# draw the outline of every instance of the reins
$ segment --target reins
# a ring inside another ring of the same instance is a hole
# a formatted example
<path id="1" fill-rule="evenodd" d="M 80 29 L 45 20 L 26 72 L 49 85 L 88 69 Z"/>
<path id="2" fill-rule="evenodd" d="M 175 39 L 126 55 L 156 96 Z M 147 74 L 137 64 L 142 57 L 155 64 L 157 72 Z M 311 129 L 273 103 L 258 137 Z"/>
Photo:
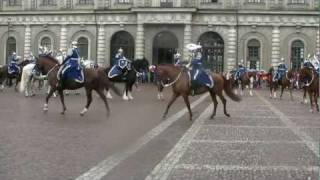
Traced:
<path id="1" fill-rule="evenodd" d="M 167 87 L 171 86 L 177 82 L 180 78 L 182 73 L 182 72 L 181 70 L 175 80 L 170 83 L 166 84 L 165 85 L 161 79 L 161 84 L 163 87 Z"/>

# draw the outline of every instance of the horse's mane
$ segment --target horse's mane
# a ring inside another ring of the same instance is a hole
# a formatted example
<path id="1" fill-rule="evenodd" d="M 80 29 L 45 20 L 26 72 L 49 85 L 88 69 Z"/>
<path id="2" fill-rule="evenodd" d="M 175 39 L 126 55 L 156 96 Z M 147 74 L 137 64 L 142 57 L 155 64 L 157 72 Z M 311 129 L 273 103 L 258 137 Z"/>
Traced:
<path id="1" fill-rule="evenodd" d="M 38 58 L 36 59 L 38 59 L 42 58 L 40 57 L 45 58 L 49 60 L 54 63 L 59 64 L 60 64 L 58 60 L 51 56 L 41 56 Z"/>

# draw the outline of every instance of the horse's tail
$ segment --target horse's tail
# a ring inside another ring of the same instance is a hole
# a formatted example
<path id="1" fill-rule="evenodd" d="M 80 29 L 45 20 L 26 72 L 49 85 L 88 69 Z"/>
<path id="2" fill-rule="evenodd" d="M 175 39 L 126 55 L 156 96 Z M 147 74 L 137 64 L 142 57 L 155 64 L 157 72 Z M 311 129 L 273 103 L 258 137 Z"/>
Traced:
<path id="1" fill-rule="evenodd" d="M 110 81 L 106 73 L 105 69 L 102 68 L 98 70 L 99 74 L 99 78 L 100 77 L 104 78 L 102 79 L 104 87 L 107 90 L 111 89 L 117 94 L 115 95 L 122 96 L 122 94 L 121 94 L 119 89 L 115 86 L 115 84 Z"/>
<path id="2" fill-rule="evenodd" d="M 21 93 L 25 91 L 25 87 L 28 80 L 27 81 L 28 76 L 26 71 L 24 67 L 22 69 L 21 78 L 19 90 Z"/>
<path id="3" fill-rule="evenodd" d="M 232 87 L 231 80 L 226 78 L 225 76 L 222 76 L 224 81 L 224 90 L 228 97 L 232 99 L 232 100 L 237 102 L 241 101 L 241 98 L 234 93 L 232 89 Z"/>

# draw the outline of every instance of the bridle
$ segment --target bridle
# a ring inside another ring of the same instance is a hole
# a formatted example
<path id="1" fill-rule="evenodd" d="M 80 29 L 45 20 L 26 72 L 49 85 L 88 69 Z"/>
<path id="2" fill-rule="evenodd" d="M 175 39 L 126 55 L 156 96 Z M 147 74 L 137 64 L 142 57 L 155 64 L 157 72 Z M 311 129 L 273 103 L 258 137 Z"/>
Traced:
<path id="1" fill-rule="evenodd" d="M 170 83 L 166 84 L 164 84 L 162 80 L 160 81 L 162 86 L 164 87 L 168 87 L 173 85 L 180 79 L 182 72 L 181 70 L 178 75 L 175 79 L 175 80 Z"/>

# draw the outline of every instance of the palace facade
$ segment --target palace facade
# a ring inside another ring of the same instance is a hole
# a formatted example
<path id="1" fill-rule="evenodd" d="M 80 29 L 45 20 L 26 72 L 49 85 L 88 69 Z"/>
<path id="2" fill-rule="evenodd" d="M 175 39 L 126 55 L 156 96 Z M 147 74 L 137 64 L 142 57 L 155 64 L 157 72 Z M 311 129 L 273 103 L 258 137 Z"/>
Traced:
<path id="1" fill-rule="evenodd" d="M 135 59 L 145 57 L 153 64 L 164 63 L 171 63 L 173 59 L 173 52 L 178 51 L 183 55 L 184 59 L 188 59 L 188 52 L 185 48 L 186 44 L 193 43 L 200 43 L 203 47 L 204 62 L 206 67 L 215 71 L 224 71 L 233 69 L 241 58 L 249 68 L 267 69 L 272 65 L 276 65 L 282 57 L 286 59 L 288 65 L 294 68 L 299 68 L 301 62 L 308 55 L 320 51 L 320 36 L 319 32 L 320 16 L 319 12 L 320 0 L 314 0 L 0 0 L 0 64 L 5 64 L 11 52 L 16 51 L 20 55 L 27 58 L 31 51 L 37 56 L 39 46 L 45 46 L 54 50 L 60 49 L 64 51 L 69 47 L 71 41 L 78 41 L 81 55 L 84 59 L 95 60 L 101 65 L 110 65 L 114 55 L 119 47 L 123 47 L 126 57 Z"/>

